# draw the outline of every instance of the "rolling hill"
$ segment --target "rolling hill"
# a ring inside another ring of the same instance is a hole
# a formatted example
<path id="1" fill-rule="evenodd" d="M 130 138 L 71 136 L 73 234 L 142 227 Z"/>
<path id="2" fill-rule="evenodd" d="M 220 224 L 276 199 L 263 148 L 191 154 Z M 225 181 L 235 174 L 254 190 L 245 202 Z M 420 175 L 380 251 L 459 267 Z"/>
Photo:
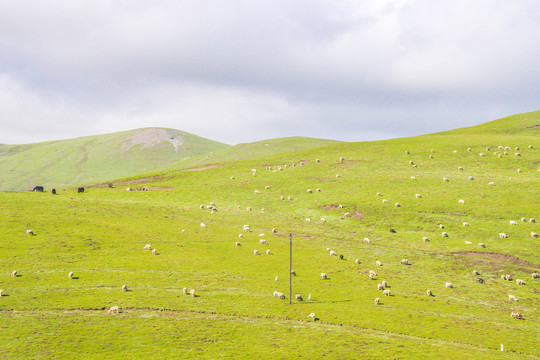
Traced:
<path id="1" fill-rule="evenodd" d="M 306 138 L 292 138 L 276 139 L 250 144 L 242 144 L 231 146 L 196 136 L 179 130 L 160 128 L 147 128 L 102 135 L 90 136 L 73 139 L 21 145 L 0 145 L 0 190 L 17 191 L 31 189 L 38 184 L 48 189 L 55 188 L 61 189 L 87 185 L 164 169 L 184 168 L 217 162 L 254 157 L 326 145 L 335 141 Z"/>
<path id="2" fill-rule="evenodd" d="M 195 171 L 169 170 L 131 178 L 134 189 L 146 187 L 149 191 L 126 191 L 125 186 L 106 187 L 96 186 L 79 195 L 76 190 L 61 191 L 57 194 L 28 192 L 0 192 L 0 279 L 1 357 L 21 359 L 229 358 L 422 359 L 540 359 L 538 344 L 540 336 L 540 280 L 531 275 L 540 272 L 540 221 L 539 194 L 540 138 L 537 127 L 540 111 L 454 131 L 381 141 L 329 144 L 325 146 L 224 162 Z M 390 294 L 386 297 L 377 285 L 385 281 Z M 291 234 L 293 277 L 289 270 Z M 107 312 L 113 305 L 121 308 L 118 314 Z M 285 293 L 285 300 L 272 295 L 275 291 Z M 519 312 L 524 319 L 511 318 L 511 312 Z M 194 296 L 184 295 L 184 290 L 195 289 Z M 149 243 L 156 254 L 143 249 Z"/>

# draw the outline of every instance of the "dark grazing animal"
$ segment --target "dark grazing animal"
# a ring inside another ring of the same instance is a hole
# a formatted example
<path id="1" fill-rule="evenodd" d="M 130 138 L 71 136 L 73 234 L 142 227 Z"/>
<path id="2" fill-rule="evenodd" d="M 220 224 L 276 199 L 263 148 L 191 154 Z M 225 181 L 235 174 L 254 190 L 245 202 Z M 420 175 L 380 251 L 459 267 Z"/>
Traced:
<path id="1" fill-rule="evenodd" d="M 52 190 L 52 194 L 55 195 L 57 194 L 56 189 L 53 188 Z"/>
<path id="2" fill-rule="evenodd" d="M 42 192 L 44 191 L 44 187 L 42 186 L 35 186 L 33 189 L 33 191 Z"/>
<path id="3" fill-rule="evenodd" d="M 78 193 L 84 193 L 85 190 L 84 187 L 79 187 L 78 189 Z"/>
<path id="4" fill-rule="evenodd" d="M 481 284 L 484 284 L 485 282 L 483 279 L 479 278 L 477 278 L 476 281 Z"/>

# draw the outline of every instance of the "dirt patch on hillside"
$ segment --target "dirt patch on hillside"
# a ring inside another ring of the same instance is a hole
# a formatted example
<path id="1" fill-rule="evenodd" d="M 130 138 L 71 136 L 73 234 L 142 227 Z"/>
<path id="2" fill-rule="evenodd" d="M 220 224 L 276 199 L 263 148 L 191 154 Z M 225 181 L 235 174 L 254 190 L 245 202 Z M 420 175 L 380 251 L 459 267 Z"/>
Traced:
<path id="1" fill-rule="evenodd" d="M 325 210 L 335 210 L 340 208 L 339 205 L 326 205 L 319 207 Z"/>
<path id="2" fill-rule="evenodd" d="M 536 129 L 540 129 L 540 125 L 534 125 L 536 126 L 527 127 L 529 128 Z"/>
<path id="3" fill-rule="evenodd" d="M 358 211 L 357 208 L 355 208 L 353 213 L 352 216 L 353 217 L 360 220 L 364 218 L 363 214 Z"/>
<path id="4" fill-rule="evenodd" d="M 152 128 L 143 129 L 136 132 L 130 137 L 126 141 L 123 145 L 122 152 L 124 152 L 136 145 L 142 145 L 142 148 L 157 148 L 163 143 L 167 142 L 171 144 L 177 153 L 179 147 L 182 147 L 183 141 L 183 137 L 178 131 L 170 129 Z"/>
<path id="5" fill-rule="evenodd" d="M 163 175 L 154 175 L 156 176 L 141 178 L 135 179 L 117 183 L 113 183 L 113 185 L 121 185 L 134 184 L 150 182 L 162 179 L 163 177 Z"/>
<path id="6" fill-rule="evenodd" d="M 201 171 L 213 168 L 216 168 L 222 166 L 218 164 L 210 164 L 208 165 L 193 168 L 183 169 L 180 171 Z"/>
<path id="7" fill-rule="evenodd" d="M 343 210 L 339 205 L 329 204 L 331 205 L 327 205 L 321 206 L 319 207 L 325 210 L 335 210 L 342 209 L 341 211 L 342 213 L 349 212 L 349 215 L 352 217 L 360 220 L 364 218 L 364 215 L 359 211 L 358 211 L 357 207 L 354 207 L 353 211 L 349 211 Z"/>
<path id="8" fill-rule="evenodd" d="M 505 262 L 511 262 L 517 265 L 522 266 L 526 266 L 536 268 L 540 268 L 540 265 L 534 264 L 530 262 L 524 260 L 511 255 L 502 254 L 496 253 L 483 252 L 469 251 L 462 251 L 458 252 L 452 252 L 451 255 L 462 255 L 471 258 L 471 260 L 488 264 L 499 266 Z"/>

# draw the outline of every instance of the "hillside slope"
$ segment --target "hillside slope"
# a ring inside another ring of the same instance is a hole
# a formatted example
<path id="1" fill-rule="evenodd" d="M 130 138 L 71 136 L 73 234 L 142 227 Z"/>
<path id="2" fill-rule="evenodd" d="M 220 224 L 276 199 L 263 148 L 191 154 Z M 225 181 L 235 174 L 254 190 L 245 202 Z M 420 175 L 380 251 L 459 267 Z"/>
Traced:
<path id="1" fill-rule="evenodd" d="M 63 188 L 89 184 L 142 173 L 159 168 L 177 160 L 225 148 L 227 145 L 177 130 L 161 128 L 147 128 L 141 129 L 65 140 L 21 145 L 0 145 L 0 190 L 22 190 L 32 188 L 38 184 L 49 188 Z"/>
<path id="2" fill-rule="evenodd" d="M 506 130 L 490 132 L 482 128 L 383 141 L 332 144 L 328 146 L 225 163 L 199 171 L 172 170 L 133 180 L 132 189 L 145 187 L 150 191 L 126 191 L 126 186 L 91 187 L 83 195 L 68 189 L 57 194 L 0 191 L 0 217 L 5 225 L 0 228 L 0 281 L 4 293 L 0 300 L 0 318 L 4 319 L 0 344 L 0 357 L 23 359 L 45 356 L 49 359 L 101 358 L 106 359 L 145 358 L 215 358 L 406 359 L 540 359 L 540 279 L 531 275 L 540 272 L 540 213 L 540 135 L 527 129 L 536 124 L 537 117 L 523 123 L 508 121 Z M 292 237 L 292 277 L 289 269 L 290 233 Z M 120 306 L 120 314 L 106 314 L 111 306 Z M 183 289 L 195 289 L 194 296 L 185 296 Z M 522 313 L 523 319 L 511 318 L 512 311 Z M 377 287 L 385 281 L 387 296 Z M 272 295 L 275 291 L 284 293 L 285 300 Z M 26 235 L 25 230 L 33 229 L 35 236 Z M 147 243 L 155 252 L 143 250 Z"/>

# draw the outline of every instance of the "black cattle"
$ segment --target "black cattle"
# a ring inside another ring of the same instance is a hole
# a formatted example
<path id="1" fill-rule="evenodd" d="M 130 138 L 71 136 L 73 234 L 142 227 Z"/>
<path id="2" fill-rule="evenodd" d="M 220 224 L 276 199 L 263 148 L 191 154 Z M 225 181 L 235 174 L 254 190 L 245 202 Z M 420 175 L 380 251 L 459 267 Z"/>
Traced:
<path id="1" fill-rule="evenodd" d="M 390 230 L 391 233 L 396 233 L 396 232 L 392 227 Z"/>
<path id="2" fill-rule="evenodd" d="M 109 183 L 108 186 L 109 188 L 113 188 L 113 184 L 111 183 Z"/>
<path id="3" fill-rule="evenodd" d="M 33 188 L 33 191 L 42 192 L 44 191 L 44 187 L 42 186 L 37 186 Z"/>
<path id="4" fill-rule="evenodd" d="M 55 195 L 57 194 L 56 189 L 53 188 L 52 190 L 52 194 Z"/>
<path id="5" fill-rule="evenodd" d="M 78 193 L 84 193 L 85 190 L 84 187 L 79 187 L 78 189 Z"/>

